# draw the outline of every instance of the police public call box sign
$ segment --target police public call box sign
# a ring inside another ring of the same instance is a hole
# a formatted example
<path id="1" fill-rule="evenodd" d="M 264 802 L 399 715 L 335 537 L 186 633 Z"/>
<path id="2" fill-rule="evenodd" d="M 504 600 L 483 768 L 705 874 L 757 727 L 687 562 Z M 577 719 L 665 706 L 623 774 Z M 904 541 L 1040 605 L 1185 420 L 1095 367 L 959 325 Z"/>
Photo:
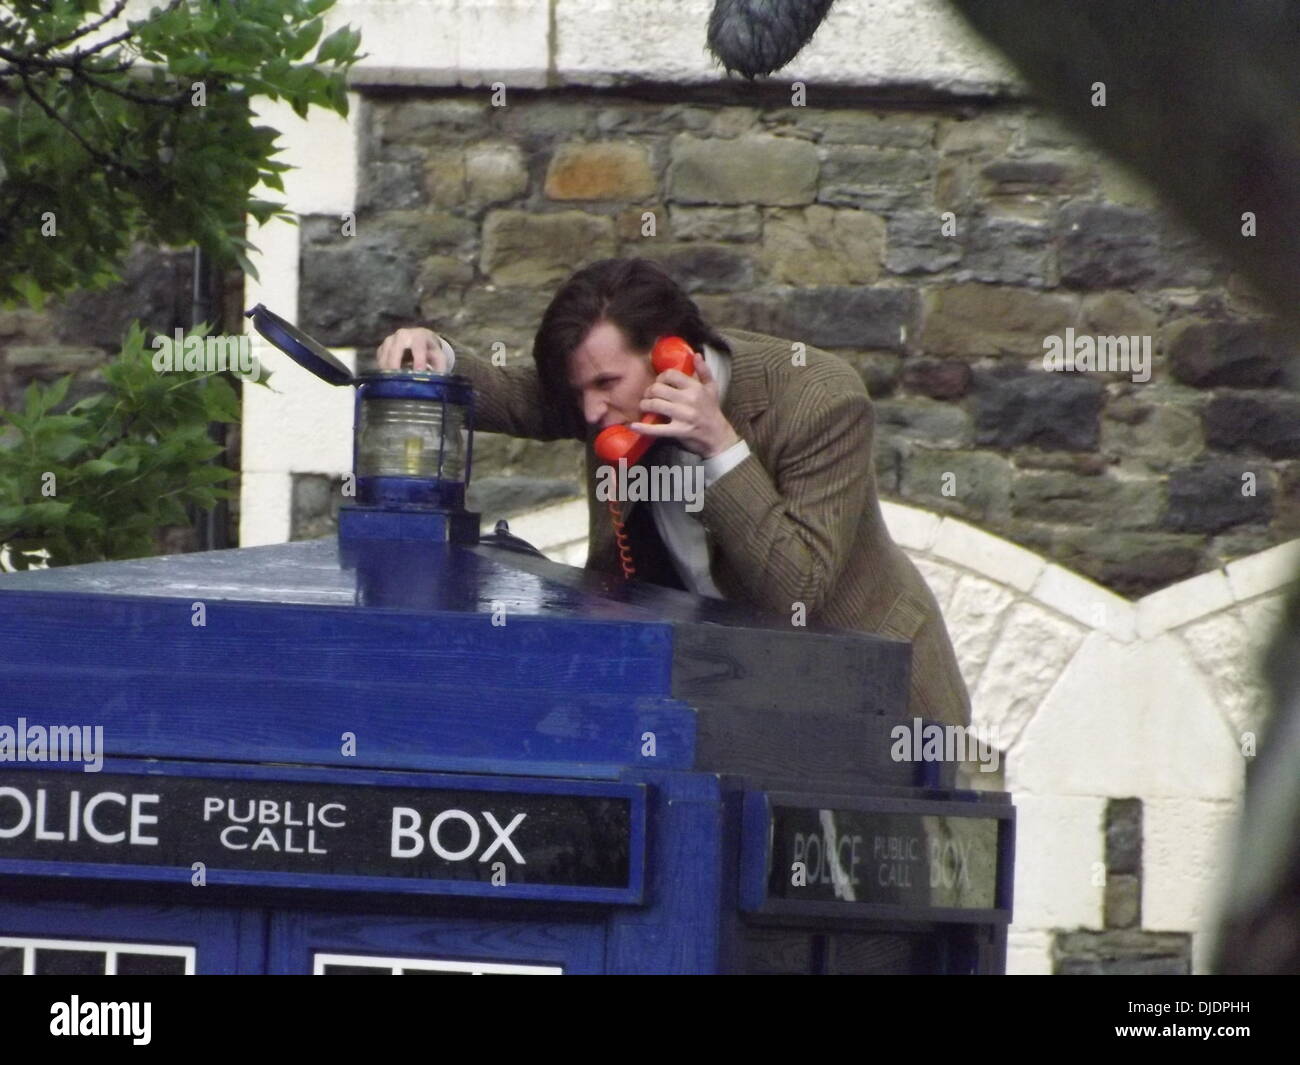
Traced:
<path id="1" fill-rule="evenodd" d="M 220 768 L 191 766 L 147 773 L 83 773 L 12 769 L 0 771 L 0 873 L 191 881 L 197 876 L 210 883 L 603 902 L 640 902 L 644 884 L 645 786 L 572 780 L 519 779 L 399 773 L 343 774 L 288 771 L 299 779 L 263 776 L 246 769 L 238 779 L 216 775 Z"/>
<path id="2" fill-rule="evenodd" d="M 823 798 L 750 792 L 745 796 L 742 848 L 742 908 L 753 912 L 831 916 L 914 916 L 918 919 L 1005 922 L 1010 918 L 1010 882 L 998 874 L 1011 866 L 1010 848 L 1014 811 L 1008 804 L 935 800 Z"/>

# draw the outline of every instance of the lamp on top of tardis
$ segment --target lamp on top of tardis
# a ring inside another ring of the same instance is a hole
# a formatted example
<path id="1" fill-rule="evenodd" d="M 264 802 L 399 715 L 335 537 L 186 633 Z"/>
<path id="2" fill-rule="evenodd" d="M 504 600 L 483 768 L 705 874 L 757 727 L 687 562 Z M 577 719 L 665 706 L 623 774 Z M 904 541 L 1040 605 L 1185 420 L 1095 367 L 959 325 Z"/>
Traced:
<path id="1" fill-rule="evenodd" d="M 479 515 L 465 510 L 465 493 L 471 473 L 474 400 L 471 382 L 462 376 L 417 372 L 376 372 L 356 376 L 321 344 L 260 304 L 245 313 L 261 335 L 308 371 L 331 385 L 356 385 L 353 449 L 356 501 L 339 508 L 339 548 L 345 565 L 352 565 L 355 545 L 361 541 L 431 541 L 447 543 L 478 543 Z"/>

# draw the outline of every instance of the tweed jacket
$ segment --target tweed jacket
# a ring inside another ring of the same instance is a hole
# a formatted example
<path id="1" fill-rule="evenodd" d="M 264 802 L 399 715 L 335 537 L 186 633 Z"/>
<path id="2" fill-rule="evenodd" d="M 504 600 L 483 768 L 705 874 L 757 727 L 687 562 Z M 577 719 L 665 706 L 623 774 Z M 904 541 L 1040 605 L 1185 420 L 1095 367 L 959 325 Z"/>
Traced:
<path id="1" fill-rule="evenodd" d="M 720 330 L 732 346 L 731 377 L 721 410 L 752 453 L 705 490 L 701 518 L 710 545 L 712 580 L 729 600 L 745 602 L 763 613 L 791 618 L 801 602 L 809 621 L 903 639 L 912 643 L 909 713 L 946 724 L 969 724 L 970 702 L 937 601 L 912 562 L 889 536 L 879 507 L 873 460 L 874 410 L 860 375 L 840 357 L 809 347 L 803 365 L 796 365 L 790 341 L 741 330 Z M 467 352 L 464 346 L 443 333 L 457 353 L 454 372 L 470 379 L 476 389 L 476 428 L 525 438 L 554 439 L 567 435 L 547 412 L 533 364 L 498 367 Z M 621 573 L 612 521 L 595 492 L 597 461 L 588 441 L 589 570 Z M 639 569 L 638 576 L 655 582 L 655 575 Z M 625 519 L 638 503 L 624 504 Z"/>

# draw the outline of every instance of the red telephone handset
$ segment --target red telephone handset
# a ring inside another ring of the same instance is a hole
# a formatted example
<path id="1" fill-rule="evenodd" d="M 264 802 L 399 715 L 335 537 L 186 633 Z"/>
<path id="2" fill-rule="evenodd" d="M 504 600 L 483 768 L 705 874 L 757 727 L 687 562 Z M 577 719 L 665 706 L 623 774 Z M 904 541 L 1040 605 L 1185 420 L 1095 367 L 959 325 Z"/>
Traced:
<path id="1" fill-rule="evenodd" d="M 598 434 L 594 443 L 595 452 L 600 459 L 613 464 L 625 458 L 629 466 L 638 461 L 656 438 L 633 430 L 624 425 L 608 426 Z M 652 350 L 651 359 L 656 375 L 676 369 L 690 376 L 695 376 L 694 352 L 685 340 L 675 335 L 658 338 Z M 647 412 L 639 420 L 647 424 L 661 424 L 669 419 L 656 412 Z"/>
<path id="2" fill-rule="evenodd" d="M 656 438 L 650 435 L 639 433 L 625 425 L 614 425 L 602 430 L 593 442 L 597 457 L 606 462 L 617 464 L 621 458 L 630 466 L 638 461 Z M 652 365 L 657 375 L 676 368 L 689 376 L 695 376 L 694 356 L 691 346 L 682 337 L 666 336 L 658 339 L 652 350 Z M 612 498 L 608 501 L 619 554 L 619 558 L 625 579 L 631 579 L 635 573 L 631 549 L 624 527 L 618 503 Z M 639 419 L 646 424 L 660 424 L 670 419 L 656 412 L 647 412 Z"/>

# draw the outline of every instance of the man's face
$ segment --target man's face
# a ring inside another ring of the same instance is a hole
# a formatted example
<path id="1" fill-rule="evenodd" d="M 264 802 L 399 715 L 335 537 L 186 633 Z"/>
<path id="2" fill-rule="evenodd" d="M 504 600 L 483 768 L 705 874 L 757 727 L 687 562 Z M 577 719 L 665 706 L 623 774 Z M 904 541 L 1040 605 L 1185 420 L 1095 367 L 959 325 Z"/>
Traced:
<path id="1" fill-rule="evenodd" d="M 611 322 L 600 320 L 589 332 L 586 338 L 570 355 L 568 361 L 568 384 L 592 433 L 611 425 L 640 421 L 643 413 L 639 404 L 656 378 L 648 355 L 631 350 L 622 331 Z"/>

